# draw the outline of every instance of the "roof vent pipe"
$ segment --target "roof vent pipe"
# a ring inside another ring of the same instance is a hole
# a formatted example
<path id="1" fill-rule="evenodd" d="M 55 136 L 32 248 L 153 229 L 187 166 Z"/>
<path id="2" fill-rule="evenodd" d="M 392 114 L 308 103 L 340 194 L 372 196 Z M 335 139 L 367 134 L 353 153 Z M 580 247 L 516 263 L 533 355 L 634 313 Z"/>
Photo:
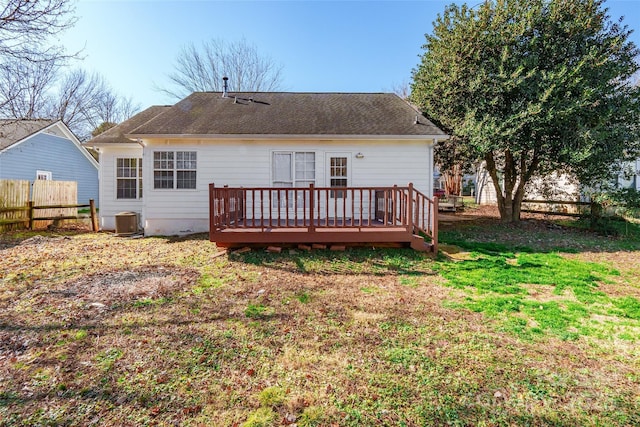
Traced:
<path id="1" fill-rule="evenodd" d="M 226 77 L 221 78 L 223 79 L 223 92 L 222 96 L 223 98 L 227 98 L 228 96 L 228 77 L 224 76 Z"/>
<path id="2" fill-rule="evenodd" d="M 413 124 L 420 124 L 419 120 L 419 116 L 417 114 L 415 117 L 415 123 Z"/>

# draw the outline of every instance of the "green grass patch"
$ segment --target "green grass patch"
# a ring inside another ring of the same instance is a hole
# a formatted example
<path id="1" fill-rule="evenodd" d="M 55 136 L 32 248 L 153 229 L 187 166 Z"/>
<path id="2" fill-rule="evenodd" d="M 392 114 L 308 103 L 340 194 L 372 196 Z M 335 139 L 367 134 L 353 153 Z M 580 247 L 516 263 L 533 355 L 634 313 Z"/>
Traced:
<path id="1" fill-rule="evenodd" d="M 619 316 L 627 318 L 636 320 L 640 320 L 640 302 L 638 299 L 631 297 L 625 297 L 621 298 L 617 298 L 612 300 L 613 305 L 615 306 L 617 310 L 616 312 Z"/>
<path id="2" fill-rule="evenodd" d="M 566 259 L 558 254 L 550 253 L 523 253 L 516 255 L 512 253 L 475 253 L 476 259 L 458 262 L 445 262 L 438 265 L 437 269 L 448 281 L 449 285 L 459 288 L 472 287 L 481 292 L 491 292 L 501 294 L 526 294 L 527 290 L 524 285 L 532 284 L 553 286 L 555 295 L 560 295 L 567 289 L 573 290 L 576 295 L 586 300 L 593 300 L 595 295 L 602 295 L 595 290 L 599 282 L 606 281 L 608 276 L 619 275 L 617 271 L 601 264 L 591 263 Z"/>
<path id="3" fill-rule="evenodd" d="M 286 396 L 285 390 L 280 387 L 272 386 L 264 389 L 259 393 L 258 398 L 261 406 L 268 407 L 276 407 L 281 405 L 284 403 Z"/>
<path id="4" fill-rule="evenodd" d="M 325 250 L 319 250 L 311 252 L 277 253 L 270 253 L 259 251 L 255 251 L 234 255 L 233 258 L 249 264 L 307 274 L 367 274 L 382 275 L 391 273 L 396 274 L 414 275 L 418 274 L 431 273 L 432 260 L 421 253 L 408 249 L 381 249 L 352 248 L 343 252 L 336 252 Z"/>
<path id="5" fill-rule="evenodd" d="M 300 427 L 313 427 L 320 426 L 322 422 L 324 416 L 324 412 L 322 408 L 317 406 L 311 406 L 306 408 L 305 408 L 296 423 Z"/>
<path id="6" fill-rule="evenodd" d="M 271 408 L 261 407 L 249 415 L 249 416 L 245 422 L 241 424 L 241 427 L 268 427 L 272 426 L 276 419 L 277 415 Z"/>
<path id="7" fill-rule="evenodd" d="M 298 293 L 296 296 L 296 298 L 300 303 L 305 304 L 309 303 L 311 301 L 311 297 L 309 293 L 306 291 L 305 291 Z"/>
<path id="8" fill-rule="evenodd" d="M 244 312 L 245 316 L 249 318 L 253 318 L 256 319 L 266 317 L 272 313 L 274 310 L 262 304 L 249 304 L 246 308 Z"/>
<path id="9" fill-rule="evenodd" d="M 217 277 L 210 273 L 203 273 L 198 280 L 196 285 L 193 289 L 194 294 L 200 294 L 212 289 L 217 289 L 226 285 L 228 282 L 225 278 L 221 277 Z"/>
<path id="10" fill-rule="evenodd" d="M 408 276 L 404 275 L 399 278 L 399 283 L 403 286 L 411 287 L 414 288 L 420 286 L 420 277 L 418 276 Z"/>
<path id="11" fill-rule="evenodd" d="M 172 298 L 166 297 L 162 297 L 158 298 L 144 298 L 134 301 L 132 304 L 133 307 L 145 307 L 157 305 L 161 305 L 166 304 L 172 301 Z"/>
<path id="12" fill-rule="evenodd" d="M 104 371 L 108 371 L 112 369 L 116 361 L 121 358 L 125 354 L 122 350 L 115 348 L 111 348 L 107 350 L 102 352 L 97 355 L 95 359 L 100 365 Z"/>
<path id="13" fill-rule="evenodd" d="M 458 262 L 439 262 L 436 268 L 447 281 L 448 285 L 465 291 L 468 297 L 460 302 L 451 302 L 450 306 L 470 309 L 496 319 L 501 323 L 500 328 L 524 339 L 530 339 L 551 334 L 565 340 L 574 340 L 582 336 L 602 336 L 605 325 L 598 326 L 589 321 L 592 315 L 604 313 L 607 306 L 613 306 L 615 315 L 626 318 L 638 320 L 640 315 L 640 305 L 635 298 L 612 299 L 598 289 L 600 283 L 611 283 L 613 278 L 620 275 L 618 271 L 603 264 L 568 259 L 556 253 L 513 253 L 505 246 L 467 243 L 462 244 L 472 252 L 472 259 Z"/>

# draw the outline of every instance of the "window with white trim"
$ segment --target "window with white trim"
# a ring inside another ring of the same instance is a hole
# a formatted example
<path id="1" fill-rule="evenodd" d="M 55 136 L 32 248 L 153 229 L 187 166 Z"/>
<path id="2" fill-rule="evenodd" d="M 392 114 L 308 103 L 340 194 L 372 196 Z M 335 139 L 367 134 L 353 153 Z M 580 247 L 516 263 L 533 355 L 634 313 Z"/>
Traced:
<path id="1" fill-rule="evenodd" d="M 287 187 L 308 188 L 311 183 L 315 184 L 316 169 L 315 152 L 273 152 L 272 157 L 272 187 Z M 298 205 L 302 207 L 302 193 L 299 193 Z M 293 207 L 293 195 L 289 196 L 289 206 Z M 281 206 L 284 206 L 285 201 L 281 200 Z M 272 203 L 277 206 L 277 199 Z"/>
<path id="2" fill-rule="evenodd" d="M 195 189 L 197 181 L 197 152 L 193 151 L 156 151 L 154 154 L 154 189 Z"/>
<path id="3" fill-rule="evenodd" d="M 52 172 L 50 171 L 37 170 L 36 173 L 36 180 L 52 180 Z"/>
<path id="4" fill-rule="evenodd" d="M 116 199 L 142 199 L 142 158 L 116 158 Z"/>

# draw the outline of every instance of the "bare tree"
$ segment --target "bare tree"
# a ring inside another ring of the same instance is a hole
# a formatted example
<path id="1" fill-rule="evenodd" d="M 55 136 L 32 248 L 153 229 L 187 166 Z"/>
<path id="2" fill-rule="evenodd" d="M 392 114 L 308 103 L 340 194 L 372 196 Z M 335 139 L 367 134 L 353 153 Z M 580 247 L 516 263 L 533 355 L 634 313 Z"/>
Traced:
<path id="1" fill-rule="evenodd" d="M 61 119 L 72 129 L 78 130 L 82 127 L 94 128 L 100 123 L 96 113 L 98 105 L 105 96 L 106 85 L 102 76 L 96 73 L 90 74 L 81 69 L 77 69 L 70 72 L 63 77 L 60 83 L 59 95 L 57 97 L 57 102 L 52 105 L 53 110 L 50 115 Z"/>
<path id="2" fill-rule="evenodd" d="M 411 92 L 410 82 L 406 79 L 403 79 L 402 82 L 393 84 L 391 91 L 397 95 L 404 100 L 409 100 L 409 99 Z"/>
<path id="3" fill-rule="evenodd" d="M 64 56 L 64 48 L 59 45 L 52 45 L 48 43 L 51 37 L 70 27 L 75 23 L 76 19 L 73 15 L 74 9 L 71 0 L 4 0 L 4 5 L 0 5 L 0 58 L 5 62 L 12 59 L 16 59 L 32 61 L 50 61 Z"/>
<path id="4" fill-rule="evenodd" d="M 108 87 L 103 92 L 102 97 L 96 105 L 96 116 L 99 120 L 100 123 L 118 123 L 127 119 L 140 110 L 139 104 L 135 104 L 131 98 L 125 98 L 114 92 Z"/>
<path id="5" fill-rule="evenodd" d="M 90 74 L 80 68 L 63 73 L 57 60 L 37 62 L 16 59 L 0 67 L 0 116 L 7 118 L 26 119 L 44 118 L 51 119 L 61 119 L 82 140 L 89 138 L 92 131 L 104 122 L 118 123 L 128 118 L 139 109 L 129 98 L 125 98 L 114 92 L 101 75 L 96 73 Z"/>
<path id="6" fill-rule="evenodd" d="M 0 115 L 9 118 L 39 118 L 45 115 L 46 106 L 49 105 L 48 93 L 55 81 L 60 65 L 57 60 L 33 62 L 22 59 L 15 59 L 6 63 L 0 63 Z"/>
<path id="7" fill-rule="evenodd" d="M 23 118 L 39 117 L 47 101 L 47 93 L 56 77 L 58 71 L 66 59 L 77 57 L 77 55 L 66 55 L 63 45 L 49 44 L 52 38 L 75 23 L 73 0 L 6 0 L 0 3 L 0 114 L 6 117 Z"/>
<path id="8" fill-rule="evenodd" d="M 0 115 L 9 118 L 50 118 L 63 120 L 81 140 L 90 137 L 91 131 L 104 122 L 119 122 L 129 117 L 139 108 L 129 99 L 123 98 L 112 90 L 101 75 L 78 69 L 61 73 L 68 59 L 77 58 L 78 54 L 67 54 L 63 46 L 50 43 L 51 39 L 75 24 L 74 0 L 4 0 L 0 5 Z"/>
<path id="9" fill-rule="evenodd" d="M 52 104 L 53 110 L 49 116 L 60 118 L 73 130 L 80 139 L 86 139 L 90 137 L 93 130 L 105 122 L 117 123 L 128 118 L 140 108 L 128 98 L 124 98 L 114 92 L 104 79 L 102 75 L 95 73 L 90 74 L 80 68 L 66 74 L 59 84 L 60 88 L 56 98 L 57 102 Z"/>
<path id="10" fill-rule="evenodd" d="M 184 47 L 177 56 L 174 71 L 167 76 L 174 87 L 158 88 L 162 92 L 179 99 L 193 92 L 200 91 L 222 91 L 222 76 L 229 77 L 229 89 L 233 91 L 271 91 L 278 90 L 281 85 L 282 66 L 277 65 L 271 58 L 260 55 L 255 45 L 249 44 L 244 38 L 238 42 L 228 43 L 219 39 L 213 39 L 198 46 L 192 43 Z"/>

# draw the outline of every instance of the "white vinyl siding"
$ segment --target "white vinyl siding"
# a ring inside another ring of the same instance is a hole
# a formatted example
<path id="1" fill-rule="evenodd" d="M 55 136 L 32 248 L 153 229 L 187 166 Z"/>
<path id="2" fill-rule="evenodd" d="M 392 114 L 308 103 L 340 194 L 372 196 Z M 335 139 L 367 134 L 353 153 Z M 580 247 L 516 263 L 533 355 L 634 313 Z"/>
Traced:
<path id="1" fill-rule="evenodd" d="M 133 143 L 126 146 L 112 146 L 100 148 L 100 192 L 99 190 L 100 204 L 99 215 L 101 228 L 107 230 L 111 230 L 115 229 L 115 215 L 121 212 L 137 212 L 142 218 L 143 214 L 143 199 L 117 199 L 117 167 L 119 158 L 138 159 L 143 158 L 143 149 L 137 144 Z M 143 172 L 144 178 L 151 171 L 147 169 L 152 165 L 148 165 Z M 145 190 L 148 190 L 150 181 L 148 181 Z M 146 159 L 142 159 L 143 167 Z M 145 191 L 144 198 L 148 197 Z"/>
<path id="2" fill-rule="evenodd" d="M 348 156 L 348 176 L 350 186 L 406 186 L 410 181 L 419 190 L 429 195 L 432 184 L 432 141 L 390 140 L 307 140 L 301 139 L 281 140 L 267 139 L 227 140 L 214 138 L 198 140 L 180 139 L 148 139 L 144 141 L 143 167 L 145 184 L 143 218 L 146 235 L 167 235 L 209 231 L 209 183 L 219 187 L 270 187 L 276 185 L 275 178 L 293 185 L 307 187 L 312 180 L 317 187 L 329 186 L 329 172 L 326 164 L 328 156 Z M 173 191 L 162 189 L 154 190 L 154 152 L 197 151 L 197 177 L 195 190 L 185 191 Z M 274 174 L 273 164 L 274 153 L 288 153 L 291 157 L 292 167 L 289 175 Z M 312 153 L 315 158 L 314 162 L 307 158 L 303 169 L 301 159 L 298 163 L 301 167 L 295 172 L 295 157 L 292 153 Z M 122 203 L 113 209 L 116 213 L 125 210 L 139 211 Z M 349 154 L 362 152 L 364 156 L 361 160 Z M 312 163 L 315 178 L 310 180 Z"/>

